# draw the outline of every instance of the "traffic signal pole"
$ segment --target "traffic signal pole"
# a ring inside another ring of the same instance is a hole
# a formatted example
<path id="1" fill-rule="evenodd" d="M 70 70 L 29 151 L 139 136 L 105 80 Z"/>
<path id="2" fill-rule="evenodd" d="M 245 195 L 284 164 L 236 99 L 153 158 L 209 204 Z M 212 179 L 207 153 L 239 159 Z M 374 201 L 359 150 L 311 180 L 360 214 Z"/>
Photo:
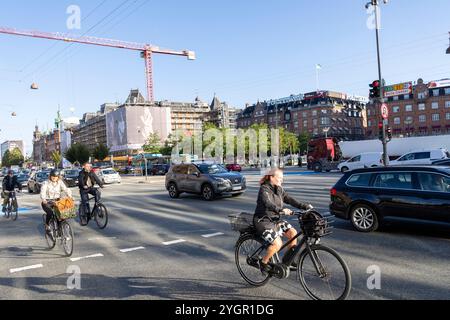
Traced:
<path id="1" fill-rule="evenodd" d="M 385 103 L 384 96 L 384 84 L 382 80 L 381 63 L 380 47 L 379 34 L 379 19 L 378 15 L 379 11 L 379 0 L 372 0 L 372 5 L 374 6 L 375 10 L 376 35 L 377 52 L 378 62 L 378 69 L 379 77 L 380 91 L 379 106 L 379 110 L 381 110 L 381 106 Z M 383 134 L 382 138 L 383 152 L 383 161 L 385 166 L 389 166 L 389 159 L 387 151 L 386 127 L 386 121 L 382 118 L 383 126 Z"/>

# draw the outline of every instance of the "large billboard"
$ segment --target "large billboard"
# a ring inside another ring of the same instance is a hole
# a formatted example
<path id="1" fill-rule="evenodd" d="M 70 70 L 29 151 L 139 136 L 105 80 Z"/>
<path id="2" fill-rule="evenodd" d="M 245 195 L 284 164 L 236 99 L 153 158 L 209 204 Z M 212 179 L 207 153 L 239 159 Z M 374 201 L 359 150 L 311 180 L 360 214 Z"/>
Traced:
<path id="1" fill-rule="evenodd" d="M 442 79 L 444 80 L 432 81 L 428 84 L 428 88 L 433 89 L 441 88 L 446 87 L 450 87 L 450 79 Z"/>
<path id="2" fill-rule="evenodd" d="M 384 95 L 386 98 L 389 97 L 397 96 L 401 95 L 412 94 L 413 90 L 413 86 L 412 82 L 405 82 L 407 83 L 402 83 L 384 87 Z"/>
<path id="3" fill-rule="evenodd" d="M 126 115 L 126 108 L 119 108 L 116 110 L 111 112 L 106 115 L 107 139 L 107 143 L 110 151 L 114 152 L 128 149 L 127 148 Z"/>

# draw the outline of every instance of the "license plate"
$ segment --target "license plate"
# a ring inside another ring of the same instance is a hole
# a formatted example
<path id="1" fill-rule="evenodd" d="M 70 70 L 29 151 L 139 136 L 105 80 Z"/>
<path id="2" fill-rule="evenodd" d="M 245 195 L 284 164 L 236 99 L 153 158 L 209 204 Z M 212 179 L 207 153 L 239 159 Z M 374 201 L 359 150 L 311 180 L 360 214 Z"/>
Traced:
<path id="1" fill-rule="evenodd" d="M 233 191 L 237 191 L 242 190 L 242 187 L 241 186 L 237 186 L 232 188 Z"/>

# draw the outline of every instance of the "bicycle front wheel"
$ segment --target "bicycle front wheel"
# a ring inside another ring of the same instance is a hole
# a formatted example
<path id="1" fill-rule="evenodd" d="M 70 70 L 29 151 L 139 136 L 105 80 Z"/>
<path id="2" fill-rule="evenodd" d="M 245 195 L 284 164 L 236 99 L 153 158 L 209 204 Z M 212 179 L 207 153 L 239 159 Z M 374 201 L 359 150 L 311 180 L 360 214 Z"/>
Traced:
<path id="1" fill-rule="evenodd" d="M 63 249 L 67 257 L 71 256 L 73 252 L 73 233 L 72 229 L 70 225 L 67 221 L 63 221 L 62 223 L 61 221 L 62 243 Z"/>
<path id="2" fill-rule="evenodd" d="M 312 245 L 309 250 L 307 249 L 303 251 L 299 258 L 297 273 L 301 283 L 308 296 L 315 300 L 345 300 L 349 295 L 351 288 L 351 276 L 348 266 L 335 250 L 321 245 Z"/>
<path id="3" fill-rule="evenodd" d="M 247 283 L 255 287 L 260 287 L 266 285 L 270 281 L 271 277 L 262 273 L 259 267 L 259 260 L 267 253 L 263 241 L 257 237 L 252 235 L 248 235 L 239 239 L 236 245 L 235 254 L 235 260 L 237 268 L 241 276 Z"/>
<path id="4" fill-rule="evenodd" d="M 108 223 L 108 212 L 106 207 L 102 204 L 98 204 L 95 210 L 95 220 L 97 224 L 98 228 L 102 230 L 105 229 Z"/>
<path id="5" fill-rule="evenodd" d="M 44 213 L 43 217 L 43 221 L 44 227 L 45 238 L 47 242 L 48 248 L 51 250 L 55 247 L 56 243 L 56 236 L 55 238 L 56 230 L 54 229 L 54 225 L 53 220 L 51 220 L 49 226 L 50 230 L 48 233 L 45 229 L 46 220 L 46 216 Z"/>

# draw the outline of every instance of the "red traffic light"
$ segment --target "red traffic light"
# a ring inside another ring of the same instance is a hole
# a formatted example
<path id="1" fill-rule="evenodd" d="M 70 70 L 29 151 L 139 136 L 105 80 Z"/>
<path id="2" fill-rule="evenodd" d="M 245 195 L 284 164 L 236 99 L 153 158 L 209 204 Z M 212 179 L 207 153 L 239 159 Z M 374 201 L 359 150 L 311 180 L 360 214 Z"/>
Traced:
<path id="1" fill-rule="evenodd" d="M 379 129 L 383 129 L 383 122 L 379 122 L 378 127 Z"/>
<path id="2" fill-rule="evenodd" d="M 380 82 L 377 80 L 375 80 L 370 86 L 370 87 L 375 88 L 381 87 L 380 86 Z"/>

